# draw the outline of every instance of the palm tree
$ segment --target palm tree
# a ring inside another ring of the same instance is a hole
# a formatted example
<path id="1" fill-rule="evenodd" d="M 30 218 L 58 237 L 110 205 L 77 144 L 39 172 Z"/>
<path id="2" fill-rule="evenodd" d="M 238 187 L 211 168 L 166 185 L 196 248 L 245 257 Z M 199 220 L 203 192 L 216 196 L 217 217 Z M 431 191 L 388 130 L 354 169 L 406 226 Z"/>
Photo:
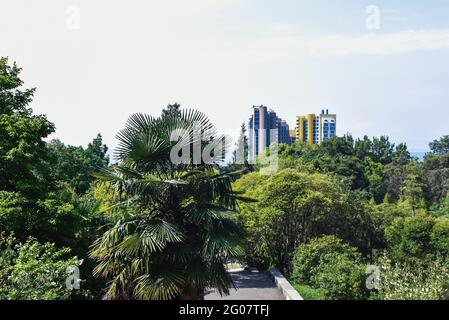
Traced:
<path id="1" fill-rule="evenodd" d="M 95 241 L 90 254 L 98 263 L 94 271 L 95 275 L 109 280 L 105 299 L 147 299 L 156 300 L 179 299 L 202 299 L 206 287 L 216 287 L 221 294 L 228 294 L 232 283 L 223 263 L 227 259 L 233 259 L 241 254 L 240 240 L 241 232 L 230 216 L 234 211 L 238 197 L 231 189 L 232 174 L 220 174 L 217 163 L 175 164 L 170 160 L 170 152 L 176 143 L 170 140 L 173 131 L 184 134 L 181 145 L 190 149 L 189 157 L 192 161 L 194 140 L 194 130 L 200 125 L 202 134 L 201 151 L 217 139 L 216 131 L 205 115 L 197 111 L 177 111 L 165 113 L 162 118 L 154 118 L 144 114 L 136 114 L 130 117 L 125 128 L 117 136 L 119 143 L 116 152 L 118 164 L 108 169 L 104 169 L 95 175 L 112 186 L 121 194 L 120 204 L 126 206 L 132 213 L 122 219 Z"/>

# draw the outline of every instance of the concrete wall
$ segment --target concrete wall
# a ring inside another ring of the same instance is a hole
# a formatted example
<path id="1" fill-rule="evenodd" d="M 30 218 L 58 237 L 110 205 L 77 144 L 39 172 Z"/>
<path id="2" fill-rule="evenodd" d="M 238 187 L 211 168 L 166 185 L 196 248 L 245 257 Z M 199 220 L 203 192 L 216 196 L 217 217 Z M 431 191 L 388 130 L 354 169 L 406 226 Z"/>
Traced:
<path id="1" fill-rule="evenodd" d="M 272 279 L 286 300 L 304 300 L 301 296 L 288 281 L 280 272 L 279 270 L 273 268 L 269 270 L 269 274 Z"/>

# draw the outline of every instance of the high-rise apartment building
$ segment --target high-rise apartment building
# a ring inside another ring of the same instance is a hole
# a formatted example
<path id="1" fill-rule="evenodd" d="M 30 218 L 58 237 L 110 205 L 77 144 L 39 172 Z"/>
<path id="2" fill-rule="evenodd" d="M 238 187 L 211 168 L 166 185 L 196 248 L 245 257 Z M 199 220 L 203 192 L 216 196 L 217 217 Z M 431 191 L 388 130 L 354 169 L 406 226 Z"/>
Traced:
<path id="1" fill-rule="evenodd" d="M 291 144 L 293 145 L 297 140 L 297 135 L 296 130 L 290 130 L 290 134 Z"/>
<path id="2" fill-rule="evenodd" d="M 336 124 L 337 126 L 336 114 L 329 114 L 329 110 L 322 110 L 321 114 L 317 115 L 313 114 L 309 114 L 305 116 L 301 116 L 297 117 L 297 140 L 301 143 L 306 143 L 310 145 L 315 144 L 320 144 L 326 141 L 331 138 L 336 136 Z"/>
<path id="3" fill-rule="evenodd" d="M 278 117 L 277 121 L 278 143 L 289 144 L 291 144 L 290 131 L 289 126 L 286 121 L 279 118 Z"/>
<path id="4" fill-rule="evenodd" d="M 248 125 L 249 137 L 249 153 L 250 159 L 254 159 L 261 152 L 275 142 L 282 143 L 291 144 L 290 131 L 287 122 L 278 117 L 275 112 L 262 105 L 263 106 L 253 106 L 253 112 L 250 117 Z"/>

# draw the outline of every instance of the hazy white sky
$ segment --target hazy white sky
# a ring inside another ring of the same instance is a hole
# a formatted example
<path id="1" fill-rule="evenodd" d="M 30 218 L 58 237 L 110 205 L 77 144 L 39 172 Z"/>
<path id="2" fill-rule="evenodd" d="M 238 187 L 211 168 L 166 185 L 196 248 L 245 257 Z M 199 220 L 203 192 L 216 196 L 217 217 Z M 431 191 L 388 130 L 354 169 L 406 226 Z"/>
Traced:
<path id="1" fill-rule="evenodd" d="M 293 127 L 296 115 L 327 109 L 338 114 L 338 134 L 350 132 L 355 136 L 388 134 L 395 142 L 405 141 L 413 151 L 426 149 L 429 141 L 449 132 L 449 0 L 394 0 L 386 1 L 344 0 L 151 0 L 0 0 L 0 56 L 8 56 L 24 68 L 23 77 L 28 87 L 37 87 L 38 91 L 32 106 L 37 113 L 45 113 L 57 126 L 56 136 L 68 144 L 85 145 L 100 131 L 109 147 L 115 145 L 115 135 L 123 126 L 129 115 L 135 112 L 144 112 L 156 115 L 169 103 L 180 102 L 183 106 L 204 110 L 220 130 L 233 134 L 248 117 L 252 105 L 261 104 L 270 106 Z M 367 29 L 367 8 L 370 4 L 380 8 L 380 29 Z"/>

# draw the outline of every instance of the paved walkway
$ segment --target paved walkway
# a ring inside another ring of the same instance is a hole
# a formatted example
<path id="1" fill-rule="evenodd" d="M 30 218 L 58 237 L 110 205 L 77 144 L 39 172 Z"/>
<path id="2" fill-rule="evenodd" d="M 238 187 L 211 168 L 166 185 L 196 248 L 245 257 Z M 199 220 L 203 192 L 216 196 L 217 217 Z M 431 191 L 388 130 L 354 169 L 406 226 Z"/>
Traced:
<path id="1" fill-rule="evenodd" d="M 281 293 L 266 273 L 262 272 L 238 271 L 240 272 L 231 272 L 231 276 L 237 289 L 230 289 L 230 295 L 221 297 L 214 289 L 209 290 L 205 297 L 205 300 L 284 300 L 284 299 Z"/>

